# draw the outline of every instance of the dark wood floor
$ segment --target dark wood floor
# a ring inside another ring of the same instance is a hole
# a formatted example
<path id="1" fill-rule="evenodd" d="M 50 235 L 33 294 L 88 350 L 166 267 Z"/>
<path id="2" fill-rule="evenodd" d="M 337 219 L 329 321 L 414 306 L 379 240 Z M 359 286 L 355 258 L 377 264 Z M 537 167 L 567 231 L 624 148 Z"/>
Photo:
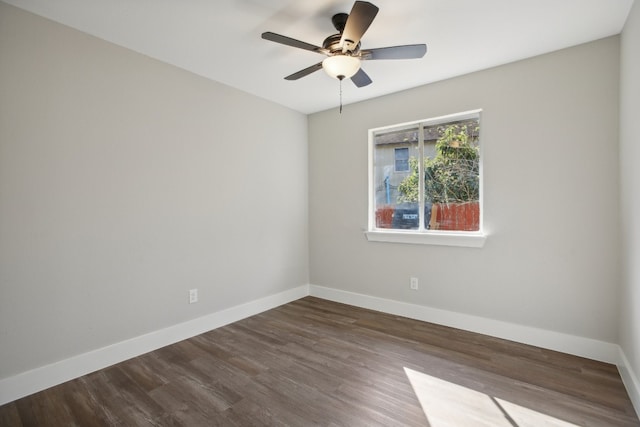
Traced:
<path id="1" fill-rule="evenodd" d="M 309 426 L 505 426 L 640 426 L 615 366 L 485 336 L 308 297 L 54 387 L 0 407 L 0 426 L 82 426 L 105 425 L 130 426 L 249 426 L 272 425 Z"/>

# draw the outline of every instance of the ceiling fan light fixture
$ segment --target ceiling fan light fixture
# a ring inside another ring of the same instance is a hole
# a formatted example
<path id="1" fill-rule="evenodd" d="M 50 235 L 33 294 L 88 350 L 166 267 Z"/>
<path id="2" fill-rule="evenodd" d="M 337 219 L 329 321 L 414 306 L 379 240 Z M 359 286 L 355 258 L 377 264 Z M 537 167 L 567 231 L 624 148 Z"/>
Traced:
<path id="1" fill-rule="evenodd" d="M 360 68 L 360 60 L 359 58 L 347 55 L 336 55 L 326 58 L 322 63 L 322 67 L 329 76 L 341 80 L 345 78 L 349 78 L 356 74 Z"/>

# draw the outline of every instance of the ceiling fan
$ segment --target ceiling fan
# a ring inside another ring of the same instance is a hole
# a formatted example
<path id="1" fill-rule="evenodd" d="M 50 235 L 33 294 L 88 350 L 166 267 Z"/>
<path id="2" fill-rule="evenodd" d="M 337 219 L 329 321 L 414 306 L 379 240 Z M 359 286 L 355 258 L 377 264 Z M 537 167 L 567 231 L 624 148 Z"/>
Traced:
<path id="1" fill-rule="evenodd" d="M 365 1 L 355 1 L 350 14 L 338 13 L 332 17 L 332 22 L 338 33 L 328 36 L 324 41 L 321 47 L 271 32 L 264 32 L 261 38 L 271 41 L 325 55 L 328 57 L 318 63 L 287 76 L 285 80 L 296 80 L 306 76 L 322 68 L 331 76 L 340 80 L 350 78 L 357 87 L 364 87 L 373 82 L 361 67 L 361 61 L 368 60 L 414 59 L 423 57 L 427 49 L 425 44 L 404 45 L 362 50 L 360 40 L 371 24 L 379 10 L 375 5 Z"/>

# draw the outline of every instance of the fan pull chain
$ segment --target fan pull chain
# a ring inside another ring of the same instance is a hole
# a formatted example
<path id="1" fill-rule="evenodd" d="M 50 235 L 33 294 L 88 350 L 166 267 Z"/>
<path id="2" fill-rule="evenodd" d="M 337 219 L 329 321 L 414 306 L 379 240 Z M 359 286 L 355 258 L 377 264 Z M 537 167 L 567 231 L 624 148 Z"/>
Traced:
<path id="1" fill-rule="evenodd" d="M 340 90 L 340 106 L 339 113 L 342 114 L 342 79 L 339 80 Z"/>

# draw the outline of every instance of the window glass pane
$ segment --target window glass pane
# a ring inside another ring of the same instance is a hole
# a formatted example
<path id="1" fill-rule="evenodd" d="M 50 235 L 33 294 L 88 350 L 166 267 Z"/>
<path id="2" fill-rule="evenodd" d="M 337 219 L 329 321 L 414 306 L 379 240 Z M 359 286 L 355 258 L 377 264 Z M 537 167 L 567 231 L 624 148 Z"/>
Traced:
<path id="1" fill-rule="evenodd" d="M 418 229 L 419 219 L 418 192 L 401 193 L 399 185 L 411 175 L 412 164 L 417 166 L 417 160 L 420 156 L 419 151 L 419 129 L 417 125 L 407 129 L 395 130 L 374 134 L 374 158 L 375 226 L 379 228 Z"/>
<path id="2" fill-rule="evenodd" d="M 432 230 L 478 231 L 480 227 L 479 196 L 479 118 L 472 118 L 425 127 L 424 139 L 425 203 L 431 205 L 430 217 L 425 219 L 425 228 Z"/>

